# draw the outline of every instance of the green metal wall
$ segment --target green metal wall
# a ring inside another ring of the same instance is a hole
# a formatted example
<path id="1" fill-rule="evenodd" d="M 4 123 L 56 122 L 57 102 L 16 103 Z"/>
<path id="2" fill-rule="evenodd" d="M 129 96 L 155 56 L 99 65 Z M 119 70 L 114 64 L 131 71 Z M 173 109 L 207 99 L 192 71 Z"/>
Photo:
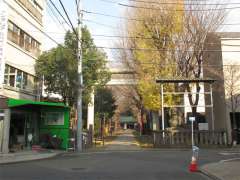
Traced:
<path id="1" fill-rule="evenodd" d="M 40 135 L 48 133 L 52 135 L 55 135 L 63 140 L 62 145 L 61 143 L 61 148 L 63 149 L 67 149 L 68 145 L 69 133 L 69 129 L 70 113 L 69 108 L 57 107 L 42 107 L 41 110 L 41 112 L 64 112 L 64 125 L 45 125 L 43 120 L 41 120 L 40 127 Z"/>

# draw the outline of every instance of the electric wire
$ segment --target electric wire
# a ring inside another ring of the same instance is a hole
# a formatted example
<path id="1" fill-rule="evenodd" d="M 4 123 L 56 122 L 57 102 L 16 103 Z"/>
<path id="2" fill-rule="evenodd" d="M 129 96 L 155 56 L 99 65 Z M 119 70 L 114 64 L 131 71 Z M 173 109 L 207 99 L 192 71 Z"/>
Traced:
<path id="1" fill-rule="evenodd" d="M 54 1 L 50 0 L 49 1 L 52 5 L 54 8 L 62 18 L 66 24 L 70 27 L 72 27 L 70 25 L 62 14 L 53 2 Z"/>
<path id="2" fill-rule="evenodd" d="M 113 18 L 126 20 L 129 21 L 135 21 L 144 22 L 147 20 L 135 18 L 131 18 L 119 16 L 116 16 L 112 15 L 99 12 L 95 12 L 87 10 L 82 10 L 82 12 L 86 14 L 99 15 L 101 16 Z M 230 24 L 226 23 L 223 23 L 219 25 L 230 25 L 228 26 L 236 25 L 240 25 L 240 23 L 233 24 L 233 23 Z M 160 24 L 163 22 L 157 22 L 156 23 Z M 99 22 L 94 22 L 97 23 Z M 104 25 L 107 26 L 109 25 Z"/>
<path id="3" fill-rule="evenodd" d="M 59 0 L 59 2 L 61 6 L 64 11 L 65 14 L 67 18 L 69 23 L 70 23 L 72 29 L 78 40 L 80 41 L 78 38 L 78 34 L 75 29 L 69 16 L 64 5 L 63 4 L 61 0 Z"/>
<path id="4" fill-rule="evenodd" d="M 55 18 L 60 25 L 61 26 L 62 26 L 65 32 L 67 31 L 65 27 L 54 11 L 49 3 L 47 1 L 47 5 L 53 15 L 53 18 L 50 14 L 49 12 L 49 14 L 53 21 L 55 21 L 54 18 Z M 57 26 L 57 23 L 56 24 Z"/>
<path id="5" fill-rule="evenodd" d="M 163 8 L 165 9 L 151 7 L 147 7 L 136 5 L 131 5 L 123 3 L 115 2 L 117 1 L 105 0 L 101 0 L 99 1 L 103 1 L 105 2 L 114 4 L 125 7 L 129 8 L 142 9 L 157 10 L 173 11 L 217 11 L 226 10 L 239 9 L 240 7 L 231 7 L 217 8 L 201 9 L 169 9 Z"/>
<path id="6" fill-rule="evenodd" d="M 240 3 L 236 2 L 220 3 L 207 3 L 206 0 L 185 0 L 184 5 L 192 5 L 196 6 L 201 5 L 199 6 L 204 5 L 214 6 L 219 5 L 240 5 Z M 184 3 L 182 2 L 158 2 L 154 1 L 138 0 L 127 0 L 125 1 L 140 3 L 154 4 L 165 5 L 180 5 Z M 119 3 L 118 1 L 104 0 L 98 0 L 101 1 L 109 3 L 113 3 L 114 4 Z M 191 3 L 191 4 L 188 3 L 192 2 Z"/>

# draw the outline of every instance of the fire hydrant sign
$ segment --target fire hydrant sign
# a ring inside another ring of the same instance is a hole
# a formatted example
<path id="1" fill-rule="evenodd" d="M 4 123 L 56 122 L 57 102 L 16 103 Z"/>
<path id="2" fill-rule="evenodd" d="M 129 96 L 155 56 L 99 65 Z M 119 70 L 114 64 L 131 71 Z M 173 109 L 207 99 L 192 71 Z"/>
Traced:
<path id="1" fill-rule="evenodd" d="M 5 62 L 4 51 L 7 39 L 7 20 L 8 22 L 7 13 L 7 8 L 5 4 L 2 0 L 0 0 L 0 86 L 2 86 L 4 80 L 4 76 Z"/>

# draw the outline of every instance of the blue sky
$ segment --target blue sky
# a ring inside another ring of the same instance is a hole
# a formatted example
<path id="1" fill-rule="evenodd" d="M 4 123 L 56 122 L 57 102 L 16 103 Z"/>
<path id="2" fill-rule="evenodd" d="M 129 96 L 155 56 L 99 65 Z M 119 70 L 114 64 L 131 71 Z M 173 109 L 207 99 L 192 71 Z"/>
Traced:
<path id="1" fill-rule="evenodd" d="M 116 35 L 118 30 L 119 24 L 120 24 L 119 20 L 115 18 L 111 18 L 98 15 L 88 14 L 84 13 L 83 19 L 93 21 L 101 24 L 92 23 L 94 22 L 82 21 L 89 29 L 94 39 L 97 46 L 102 46 L 109 47 L 114 45 L 114 39 L 106 38 L 93 35 Z M 109 3 L 99 0 L 82 0 L 83 9 L 88 11 L 101 13 L 108 14 L 115 16 L 120 16 L 124 9 L 120 7 L 115 4 Z M 53 15 L 50 16 L 51 12 L 48 6 L 45 15 L 45 31 L 49 33 L 53 38 L 59 42 L 62 42 L 63 40 L 65 30 L 62 26 L 54 20 L 52 18 Z M 76 13 L 75 0 L 62 0 L 62 1 L 66 8 L 74 25 L 76 26 Z M 45 37 L 45 42 L 44 50 L 48 49 L 56 45 Z M 64 14 L 58 0 L 52 0 L 58 8 Z M 69 27 L 65 24 L 62 25 L 66 28 L 65 29 L 69 29 Z M 111 57 L 110 52 L 108 52 L 109 59 Z"/>
<path id="2" fill-rule="evenodd" d="M 116 35 L 118 32 L 118 28 L 121 23 L 119 19 L 90 14 L 84 14 L 84 19 L 94 21 L 98 23 L 104 24 L 107 26 L 96 24 L 91 22 L 83 21 L 88 27 L 94 39 L 97 46 L 114 47 L 114 39 L 94 36 L 95 35 Z M 89 11 L 96 12 L 113 15 L 114 16 L 125 16 L 123 15 L 125 8 L 113 3 L 108 3 L 101 0 L 82 0 L 83 5 L 83 9 Z M 64 26 L 66 30 L 70 28 L 65 24 L 61 25 L 54 20 L 50 17 L 51 12 L 47 6 L 47 10 L 45 12 L 45 31 L 49 34 L 56 40 L 61 43 L 63 39 L 65 31 L 62 26 Z M 66 8 L 74 25 L 76 26 L 76 13 L 75 0 L 62 0 L 62 1 Z M 240 23 L 240 8 L 238 9 L 231 10 L 225 23 Z M 236 32 L 240 32 L 240 26 L 225 26 L 220 29 L 221 31 Z M 52 41 L 45 37 L 45 43 L 44 50 L 51 48 L 56 45 Z M 240 7 L 240 0 L 223 0 L 222 2 L 228 3 L 232 2 L 235 3 L 239 3 L 239 5 L 234 5 L 234 7 Z M 52 0 L 58 8 L 64 14 L 58 0 Z M 104 0 L 107 1 L 112 1 L 126 3 L 129 1 L 125 0 Z M 111 51 L 107 51 L 108 56 L 111 61 L 113 57 L 110 52 Z M 214 2 L 214 0 L 208 2 Z"/>

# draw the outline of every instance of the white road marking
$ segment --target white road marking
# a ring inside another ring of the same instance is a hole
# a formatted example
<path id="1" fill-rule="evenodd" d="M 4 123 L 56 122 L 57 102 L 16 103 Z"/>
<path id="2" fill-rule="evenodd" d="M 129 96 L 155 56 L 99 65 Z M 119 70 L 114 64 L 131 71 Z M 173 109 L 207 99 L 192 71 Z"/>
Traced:
<path id="1" fill-rule="evenodd" d="M 233 161 L 240 160 L 240 158 L 231 158 L 233 159 L 229 159 L 218 161 L 221 163 Z"/>

